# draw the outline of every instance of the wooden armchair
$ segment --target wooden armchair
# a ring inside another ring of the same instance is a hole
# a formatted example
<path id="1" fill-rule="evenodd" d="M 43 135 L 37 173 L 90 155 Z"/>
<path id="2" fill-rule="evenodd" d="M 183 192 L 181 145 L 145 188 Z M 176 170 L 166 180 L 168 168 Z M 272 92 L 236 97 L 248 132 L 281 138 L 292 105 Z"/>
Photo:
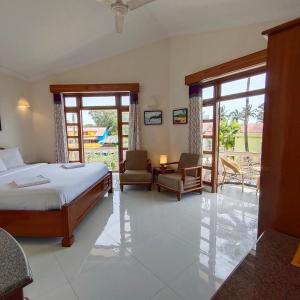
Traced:
<path id="1" fill-rule="evenodd" d="M 176 172 L 169 174 L 160 174 L 158 177 L 158 183 L 157 181 L 158 188 L 159 193 L 162 188 L 176 192 L 178 201 L 182 200 L 181 199 L 181 195 L 184 193 L 195 191 L 202 193 L 203 186 L 202 183 L 202 167 L 199 163 L 200 155 L 196 154 L 186 153 L 182 153 L 179 162 L 171 162 L 164 165 L 171 165 L 178 164 L 178 168 Z"/>
<path id="2" fill-rule="evenodd" d="M 139 150 L 135 151 L 126 151 L 126 160 L 120 163 L 120 188 L 122 192 L 124 185 L 147 185 L 150 191 L 152 187 L 152 172 L 151 163 L 147 156 L 147 151 Z"/>

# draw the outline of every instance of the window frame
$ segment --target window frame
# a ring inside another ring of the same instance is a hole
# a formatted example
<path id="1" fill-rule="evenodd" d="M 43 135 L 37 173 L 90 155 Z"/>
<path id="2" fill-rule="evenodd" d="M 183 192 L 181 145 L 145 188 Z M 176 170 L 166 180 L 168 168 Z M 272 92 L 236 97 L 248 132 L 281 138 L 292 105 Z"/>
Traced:
<path id="1" fill-rule="evenodd" d="M 266 88 L 246 92 L 231 94 L 232 95 L 221 96 L 221 85 L 224 83 L 246 78 L 262 74 L 267 74 L 266 66 L 260 66 L 249 70 L 238 72 L 211 80 L 208 80 L 200 83 L 202 88 L 213 86 L 214 88 L 214 97 L 203 101 L 202 107 L 206 107 L 213 106 L 213 119 L 202 120 L 203 123 L 213 123 L 213 134 L 208 136 L 202 135 L 202 139 L 208 138 L 212 138 L 212 151 L 203 151 L 203 154 L 212 155 L 212 162 L 211 166 L 203 166 L 203 170 L 211 170 L 211 181 L 203 181 L 204 184 L 211 187 L 213 193 L 217 191 L 218 181 L 219 155 L 219 133 L 220 111 L 220 107 L 222 102 L 236 99 L 249 97 L 253 96 L 264 95 L 266 94 Z"/>
<path id="2" fill-rule="evenodd" d="M 118 145 L 119 161 L 119 165 L 124 159 L 123 152 L 129 149 L 123 146 L 123 142 L 124 138 L 128 138 L 128 135 L 123 134 L 123 130 L 122 125 L 129 125 L 129 121 L 127 122 L 123 122 L 122 117 L 122 112 L 129 112 L 129 105 L 122 105 L 122 96 L 129 96 L 131 92 L 107 92 L 103 93 L 63 93 L 65 121 L 66 128 L 67 142 L 69 138 L 77 138 L 79 148 L 70 148 L 68 144 L 67 145 L 68 156 L 70 152 L 79 151 L 79 162 L 85 162 L 84 151 L 84 147 L 82 130 L 83 128 L 81 112 L 85 110 L 117 110 L 118 134 Z M 116 101 L 114 106 L 83 106 L 82 97 L 108 97 L 114 96 Z M 66 113 L 77 113 L 77 123 L 67 123 Z M 65 99 L 69 97 L 76 97 L 77 105 L 76 107 L 67 107 Z M 68 136 L 68 126 L 78 126 L 78 136 Z M 77 161 L 71 161 L 76 163 Z"/>

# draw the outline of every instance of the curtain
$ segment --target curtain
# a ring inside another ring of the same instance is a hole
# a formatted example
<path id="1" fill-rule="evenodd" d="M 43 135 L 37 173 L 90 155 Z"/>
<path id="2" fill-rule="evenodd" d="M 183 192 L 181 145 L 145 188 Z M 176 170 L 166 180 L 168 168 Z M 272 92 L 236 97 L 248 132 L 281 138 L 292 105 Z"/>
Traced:
<path id="1" fill-rule="evenodd" d="M 130 97 L 129 116 L 129 128 L 128 145 L 128 149 L 131 150 L 139 150 L 140 148 L 140 138 L 139 117 L 138 96 L 138 94 L 136 93 L 130 93 Z"/>
<path id="2" fill-rule="evenodd" d="M 53 94 L 54 100 L 54 114 L 55 126 L 55 130 L 56 160 L 57 163 L 66 163 L 70 160 L 68 160 L 67 137 L 66 133 L 65 116 L 64 111 L 63 98 L 61 94 Z"/>
<path id="3" fill-rule="evenodd" d="M 202 155 L 202 125 L 203 127 L 202 118 L 202 90 L 201 85 L 197 84 L 189 86 L 189 152 L 191 153 L 198 154 Z"/>

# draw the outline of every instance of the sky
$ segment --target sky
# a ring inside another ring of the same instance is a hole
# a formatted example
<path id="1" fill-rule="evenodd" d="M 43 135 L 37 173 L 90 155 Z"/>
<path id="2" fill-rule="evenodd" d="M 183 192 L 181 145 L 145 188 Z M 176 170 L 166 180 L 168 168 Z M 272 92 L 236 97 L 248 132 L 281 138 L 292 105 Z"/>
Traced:
<path id="1" fill-rule="evenodd" d="M 243 92 L 247 91 L 247 79 L 240 79 L 242 80 L 237 80 L 221 84 L 221 96 L 227 96 L 231 94 Z M 239 98 L 241 99 L 230 100 L 221 102 L 221 106 L 225 106 L 225 110 L 228 114 L 236 109 L 240 111 L 245 107 L 245 102 L 246 98 Z M 259 74 L 261 75 L 252 76 L 250 82 L 250 91 L 253 90 L 261 89 L 265 88 L 265 84 L 266 76 L 265 74 Z M 260 105 L 264 103 L 264 95 L 255 96 L 249 97 L 250 104 L 254 110 Z M 212 107 L 203 107 L 203 117 L 211 119 L 212 117 Z M 203 89 L 203 100 L 213 97 L 213 91 L 211 88 Z M 257 122 L 256 118 L 251 117 L 249 120 L 249 123 L 253 123 Z"/>

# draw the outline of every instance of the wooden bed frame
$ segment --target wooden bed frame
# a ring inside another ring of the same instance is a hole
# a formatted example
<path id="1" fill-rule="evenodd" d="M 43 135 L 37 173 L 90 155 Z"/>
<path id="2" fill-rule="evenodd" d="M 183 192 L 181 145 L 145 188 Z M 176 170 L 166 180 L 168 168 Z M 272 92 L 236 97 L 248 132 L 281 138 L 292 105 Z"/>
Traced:
<path id="1" fill-rule="evenodd" d="M 107 192 L 112 194 L 112 172 L 109 172 L 71 202 L 62 206 L 62 210 L 42 211 L 20 211 L 12 210 L 0 211 L 0 226 L 14 236 L 19 237 L 63 237 L 62 242 L 62 247 L 69 247 L 73 244 L 74 240 L 73 232 L 76 227 L 93 208 L 103 197 Z"/>

